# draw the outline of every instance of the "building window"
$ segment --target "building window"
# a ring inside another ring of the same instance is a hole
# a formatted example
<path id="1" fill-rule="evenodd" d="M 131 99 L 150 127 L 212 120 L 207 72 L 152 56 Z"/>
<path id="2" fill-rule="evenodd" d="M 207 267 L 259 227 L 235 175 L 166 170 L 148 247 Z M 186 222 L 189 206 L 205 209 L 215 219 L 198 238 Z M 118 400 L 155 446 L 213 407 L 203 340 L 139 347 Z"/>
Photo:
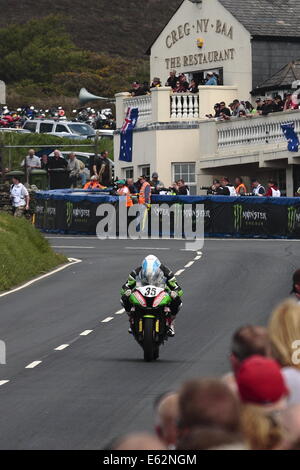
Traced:
<path id="1" fill-rule="evenodd" d="M 140 171 L 140 174 L 137 176 L 144 176 L 144 175 L 148 178 L 150 178 L 150 165 L 144 165 L 146 166 L 141 166 L 139 167 Z"/>
<path id="2" fill-rule="evenodd" d="M 133 179 L 134 175 L 134 171 L 133 167 L 129 167 L 131 168 L 127 168 L 123 170 L 123 173 L 126 180 L 129 179 Z"/>
<path id="3" fill-rule="evenodd" d="M 171 167 L 173 167 L 173 171 L 172 172 L 174 181 L 179 181 L 177 180 L 183 179 L 188 186 L 189 186 L 191 196 L 192 195 L 196 195 L 197 193 L 196 176 L 196 164 L 194 163 L 176 163 Z"/>

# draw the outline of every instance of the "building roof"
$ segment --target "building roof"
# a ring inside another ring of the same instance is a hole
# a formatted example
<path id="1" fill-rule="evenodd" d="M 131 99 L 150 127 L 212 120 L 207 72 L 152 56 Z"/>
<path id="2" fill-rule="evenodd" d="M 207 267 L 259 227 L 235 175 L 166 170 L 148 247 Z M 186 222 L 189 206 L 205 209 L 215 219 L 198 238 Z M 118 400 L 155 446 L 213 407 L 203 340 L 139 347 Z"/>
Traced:
<path id="1" fill-rule="evenodd" d="M 300 0 L 218 0 L 222 5 L 231 12 L 232 15 L 254 36 L 259 36 L 296 37 L 300 37 Z"/>
<path id="2" fill-rule="evenodd" d="M 266 91 L 274 89 L 287 88 L 291 88 L 294 81 L 300 80 L 300 60 L 296 60 L 298 61 L 293 61 L 286 65 L 277 72 L 275 74 L 265 81 L 252 91 L 252 93 L 259 91 L 265 90 Z"/>
<path id="3" fill-rule="evenodd" d="M 254 37 L 263 37 L 300 38 L 300 0 L 218 0 Z M 151 54 L 151 48 L 158 38 L 162 31 L 162 29 L 157 35 L 155 39 L 146 52 L 147 54 Z M 182 0 L 178 5 L 177 11 L 185 0 Z M 171 19 L 164 25 L 167 26 Z"/>

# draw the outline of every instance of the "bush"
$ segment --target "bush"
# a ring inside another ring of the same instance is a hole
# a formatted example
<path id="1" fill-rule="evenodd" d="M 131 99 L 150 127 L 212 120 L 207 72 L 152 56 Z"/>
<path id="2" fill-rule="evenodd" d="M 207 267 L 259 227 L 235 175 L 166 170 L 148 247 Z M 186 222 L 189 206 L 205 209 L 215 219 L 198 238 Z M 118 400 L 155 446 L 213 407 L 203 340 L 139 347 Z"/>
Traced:
<path id="1" fill-rule="evenodd" d="M 0 292 L 11 288 L 49 271 L 57 266 L 67 262 L 67 258 L 62 255 L 54 253 L 48 242 L 35 227 L 32 226 L 27 220 L 15 218 L 8 214 L 0 213 Z"/>

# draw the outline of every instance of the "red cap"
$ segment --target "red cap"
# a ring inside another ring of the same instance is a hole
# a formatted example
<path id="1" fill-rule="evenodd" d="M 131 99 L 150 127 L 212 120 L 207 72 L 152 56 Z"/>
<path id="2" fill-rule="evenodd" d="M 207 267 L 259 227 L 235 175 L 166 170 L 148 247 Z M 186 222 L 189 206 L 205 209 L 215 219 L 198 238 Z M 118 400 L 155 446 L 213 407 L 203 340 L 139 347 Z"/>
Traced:
<path id="1" fill-rule="evenodd" d="M 279 365 L 275 360 L 260 356 L 253 356 L 243 362 L 237 374 L 236 379 L 238 385 L 241 401 L 259 404 L 270 404 L 275 403 L 285 396 L 289 394 Z"/>

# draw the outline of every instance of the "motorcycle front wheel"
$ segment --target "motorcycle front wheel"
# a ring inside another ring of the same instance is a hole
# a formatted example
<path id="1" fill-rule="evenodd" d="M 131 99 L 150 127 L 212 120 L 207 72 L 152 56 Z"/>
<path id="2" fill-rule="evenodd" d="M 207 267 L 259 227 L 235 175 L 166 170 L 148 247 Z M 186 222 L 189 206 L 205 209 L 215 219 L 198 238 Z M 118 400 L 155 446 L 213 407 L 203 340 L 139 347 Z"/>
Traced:
<path id="1" fill-rule="evenodd" d="M 145 318 L 144 321 L 144 339 L 143 343 L 144 355 L 144 360 L 147 362 L 151 362 L 157 359 L 158 357 L 158 347 L 155 343 L 154 338 L 154 323 L 153 319 L 149 318 Z"/>

